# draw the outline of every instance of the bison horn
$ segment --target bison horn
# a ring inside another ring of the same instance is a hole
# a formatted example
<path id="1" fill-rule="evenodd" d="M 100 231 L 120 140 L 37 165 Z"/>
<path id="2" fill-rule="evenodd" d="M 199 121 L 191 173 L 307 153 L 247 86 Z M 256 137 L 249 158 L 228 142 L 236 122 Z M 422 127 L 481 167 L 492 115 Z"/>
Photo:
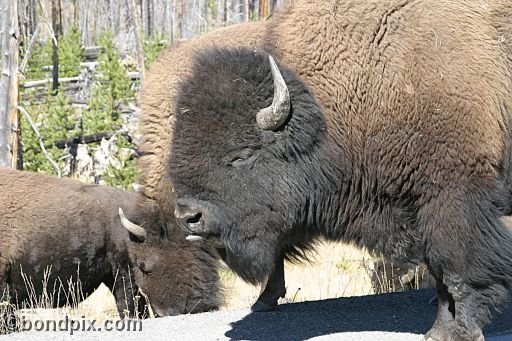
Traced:
<path id="1" fill-rule="evenodd" d="M 125 216 L 123 211 L 122 208 L 119 208 L 119 216 L 121 220 L 121 223 L 125 229 L 129 231 L 131 233 L 141 241 L 145 240 L 147 236 L 147 233 L 145 229 L 138 225 L 132 222 Z"/>
<path id="2" fill-rule="evenodd" d="M 290 97 L 288 89 L 283 77 L 273 57 L 269 55 L 269 59 L 271 67 L 274 83 L 274 96 L 272 104 L 270 106 L 259 111 L 257 115 L 257 122 L 259 127 L 264 130 L 276 130 L 281 127 L 288 117 L 290 112 Z"/>

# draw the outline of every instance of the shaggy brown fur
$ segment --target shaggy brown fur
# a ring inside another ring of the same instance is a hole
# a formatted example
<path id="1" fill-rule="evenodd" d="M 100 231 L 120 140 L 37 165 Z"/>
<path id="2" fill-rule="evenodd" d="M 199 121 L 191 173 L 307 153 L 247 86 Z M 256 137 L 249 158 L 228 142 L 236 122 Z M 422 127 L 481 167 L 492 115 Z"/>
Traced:
<path id="1" fill-rule="evenodd" d="M 478 174 L 495 174 L 493 166 L 499 164 L 503 156 L 505 131 L 509 119 L 505 110 L 510 107 L 511 64 L 512 42 L 509 38 L 511 26 L 510 1 L 494 1 L 484 8 L 480 2 L 472 1 L 442 0 L 434 5 L 427 1 L 311 1 L 296 1 L 285 11 L 277 15 L 270 23 L 267 49 L 276 55 L 281 62 L 294 69 L 311 87 L 326 111 L 327 124 L 338 128 L 331 133 L 336 133 L 348 151 L 356 151 L 352 157 L 360 159 L 359 150 L 367 150 L 366 157 L 377 159 L 357 162 L 377 162 L 396 151 L 383 149 L 382 141 L 399 135 L 410 142 L 406 149 L 401 152 L 411 156 L 426 153 L 433 156 L 428 164 L 413 173 L 414 179 L 423 175 L 441 186 L 451 183 L 458 174 L 444 177 L 434 170 L 458 164 L 460 159 L 467 159 Z M 422 141 L 431 136 L 449 136 L 447 123 L 454 123 L 465 135 L 451 137 L 462 144 L 454 156 L 452 151 L 453 147 L 441 141 L 427 144 Z M 383 178 L 395 179 L 404 167 L 415 167 L 404 157 L 402 168 L 391 167 L 390 173 L 378 174 Z M 439 115 L 445 112 L 454 113 L 441 122 Z M 475 127 L 488 127 L 483 131 L 473 134 Z M 417 108 L 428 103 L 429 107 Z"/>
<path id="2" fill-rule="evenodd" d="M 201 207 L 201 221 L 190 223 L 220 235 L 232 249 L 231 264 L 250 281 L 261 281 L 272 269 L 275 254 L 281 251 L 279 241 L 300 242 L 319 234 L 329 238 L 351 241 L 399 259 L 417 256 L 425 260 L 438 283 L 440 301 L 438 319 L 428 336 L 440 340 L 453 339 L 482 340 L 481 327 L 487 322 L 492 310 L 502 305 L 512 282 L 512 237 L 499 220 L 499 216 L 512 213 L 511 171 L 512 59 L 512 8 L 508 1 L 481 2 L 444 0 L 433 4 L 428 1 L 299 1 L 268 24 L 264 47 L 280 61 L 286 80 L 294 94 L 291 119 L 274 135 L 257 130 L 254 121 L 257 110 L 269 104 L 272 84 L 261 73 L 270 71 L 262 52 L 211 50 L 201 55 L 193 76 L 186 81 L 176 109 L 186 108 L 173 140 L 170 171 L 180 199 L 189 200 L 183 207 Z M 243 175 L 223 163 L 228 156 L 246 161 L 250 166 Z M 236 151 L 244 147 L 247 155 L 223 155 L 226 147 Z M 234 83 L 235 78 L 247 80 L 243 86 Z M 253 198 L 239 189 L 241 182 Z M 309 94 L 308 85 L 323 110 Z M 249 88 L 262 97 L 250 96 Z"/>
<path id="3" fill-rule="evenodd" d="M 426 265 L 422 263 L 418 264 L 407 263 L 395 264 L 390 261 L 384 260 L 380 260 L 375 262 L 374 263 L 374 268 L 371 272 L 371 283 L 375 293 L 381 293 L 386 292 L 390 289 L 395 288 L 400 291 L 403 290 L 411 290 L 421 288 L 436 288 L 436 283 L 435 278 L 430 274 Z M 508 216 L 501 219 L 505 226 L 512 232 L 512 217 Z"/>
<path id="4" fill-rule="evenodd" d="M 495 30 L 496 40 L 504 36 L 508 24 L 506 16 L 495 27 L 486 23 L 486 17 L 500 11 L 497 5 L 480 14 L 475 14 L 466 22 L 455 21 L 443 22 L 444 14 L 455 15 L 461 9 L 458 1 L 444 1 L 442 5 L 434 6 L 400 0 L 381 4 L 373 0 L 362 5 L 359 1 L 312 1 L 302 0 L 293 2 L 293 6 L 285 6 L 287 10 L 279 12 L 270 21 L 238 25 L 216 30 L 163 53 L 148 72 L 140 99 L 142 111 L 141 120 L 143 139 L 140 162 L 144 195 L 150 198 L 157 198 L 160 193 L 165 193 L 172 190 L 167 181 L 162 182 L 172 134 L 177 86 L 180 80 L 191 73 L 192 58 L 196 52 L 210 46 L 260 47 L 264 45 L 278 55 L 282 61 L 297 72 L 313 89 L 317 98 L 330 111 L 340 111 L 355 112 L 359 106 L 375 106 L 389 103 L 388 112 L 401 105 L 401 94 L 395 94 L 390 98 L 364 103 L 359 102 L 381 97 L 377 94 L 360 94 L 361 88 L 345 89 L 335 86 L 335 80 L 345 81 L 347 77 L 360 83 L 376 85 L 372 88 L 390 87 L 400 89 L 403 94 L 409 96 L 425 87 L 436 89 L 440 87 L 470 95 L 476 91 L 487 88 L 486 84 L 497 76 L 496 82 L 508 84 L 507 75 L 489 75 L 482 79 L 478 71 L 487 60 L 496 63 L 503 59 L 495 49 L 486 48 L 491 42 L 473 42 L 466 44 L 464 28 L 480 27 L 484 30 Z M 342 127 L 342 132 L 353 131 L 352 143 L 359 146 L 365 144 L 363 134 L 372 135 L 367 116 L 357 114 Z M 481 136 L 479 141 L 468 141 L 467 149 L 473 151 L 476 144 L 492 152 L 495 160 L 502 147 L 498 136 L 489 131 L 487 136 Z M 450 58 L 466 61 L 455 65 L 443 62 L 440 55 L 432 54 L 436 49 L 457 51 Z M 493 118 L 488 115 L 475 115 L 474 119 L 467 118 L 462 124 L 468 125 L 485 122 Z M 412 73 L 420 63 L 425 72 L 418 72 L 416 78 L 406 83 L 397 76 Z M 400 27 L 407 27 L 409 21 L 426 29 L 416 32 L 407 32 Z M 342 90 L 354 100 L 350 102 L 339 103 L 338 99 Z M 391 68 L 383 66 L 390 55 L 399 63 Z M 491 102 L 498 94 L 478 94 Z M 421 42 L 411 44 L 407 41 L 418 39 L 410 33 L 421 34 Z M 483 55 L 478 57 L 471 52 L 478 48 L 484 50 Z M 421 12 L 422 5 L 429 14 L 419 17 L 416 13 Z M 511 49 L 509 41 L 502 41 L 503 48 Z M 495 132 L 499 132 L 499 122 L 493 122 Z M 465 74 L 466 66 L 470 66 L 472 72 Z M 392 34 L 395 44 L 388 39 Z M 351 69 L 346 71 L 346 64 L 350 64 Z M 467 10 L 471 10 L 471 5 L 466 4 Z M 372 126 L 379 126 L 379 122 L 374 122 Z M 385 114 L 383 120 L 390 119 Z M 455 77 L 442 77 L 449 74 Z M 368 115 L 374 111 L 366 110 Z"/>
<path id="5" fill-rule="evenodd" d="M 141 154 L 139 165 L 142 172 L 140 180 L 142 187 L 142 191 L 147 198 L 157 199 L 163 210 L 167 208 L 169 213 L 174 211 L 173 205 L 169 205 L 169 193 L 172 192 L 172 187 L 167 179 L 163 180 L 166 175 L 165 166 L 171 141 L 175 107 L 175 99 L 179 81 L 191 73 L 192 58 L 196 52 L 209 46 L 233 46 L 256 47 L 262 42 L 264 31 L 264 22 L 256 22 L 237 25 L 216 30 L 205 35 L 200 36 L 189 42 L 176 46 L 160 55 L 146 76 L 144 89 L 142 89 L 140 97 L 141 113 L 141 130 L 143 138 L 140 148 Z"/>
<path id="6" fill-rule="evenodd" d="M 192 245 L 184 240 L 184 235 L 174 225 L 170 228 L 178 233 L 164 239 L 168 228 L 162 229 L 159 209 L 153 202 L 140 199 L 138 195 L 110 187 L 84 184 L 75 180 L 54 178 L 42 174 L 16 171 L 0 167 L 0 229 L 2 237 L 0 241 L 0 292 L 7 288 L 18 304 L 22 306 L 30 299 L 21 272 L 31 279 L 38 297 L 42 294 L 42 286 L 45 270 L 51 266 L 51 275 L 48 279 L 48 289 L 52 295 L 54 282 L 64 284 L 64 291 L 68 290 L 67 282 L 71 277 L 76 283 L 78 275 L 85 298 L 103 282 L 113 291 L 120 315 L 124 317 L 125 309 L 133 316 L 136 308 L 133 301 L 140 287 L 148 297 L 158 315 L 163 316 L 217 309 L 221 301 L 216 257 L 201 243 Z M 148 239 L 143 243 L 138 242 L 121 224 L 117 213 L 120 206 L 127 214 L 147 228 Z M 67 304 L 62 292 L 60 301 L 57 305 Z"/>

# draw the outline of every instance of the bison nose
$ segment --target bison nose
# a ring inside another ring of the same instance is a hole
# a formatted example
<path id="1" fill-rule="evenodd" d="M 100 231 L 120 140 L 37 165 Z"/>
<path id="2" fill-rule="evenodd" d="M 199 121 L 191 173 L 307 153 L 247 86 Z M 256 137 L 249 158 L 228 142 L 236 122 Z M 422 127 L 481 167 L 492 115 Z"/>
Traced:
<path id="1" fill-rule="evenodd" d="M 175 215 L 178 225 L 184 230 L 189 233 L 195 234 L 199 234 L 204 233 L 204 226 L 203 215 L 201 211 L 193 207 L 193 206 L 178 202 L 177 201 L 175 209 Z"/>

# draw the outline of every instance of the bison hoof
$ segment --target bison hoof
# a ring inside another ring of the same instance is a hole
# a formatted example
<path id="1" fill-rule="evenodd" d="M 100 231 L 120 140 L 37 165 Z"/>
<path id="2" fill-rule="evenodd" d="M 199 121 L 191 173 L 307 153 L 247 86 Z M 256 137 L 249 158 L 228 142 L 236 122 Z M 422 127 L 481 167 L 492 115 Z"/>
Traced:
<path id="1" fill-rule="evenodd" d="M 424 337 L 424 341 L 485 341 L 485 339 L 481 332 L 474 333 L 473 336 L 467 337 L 461 337 L 454 334 L 452 329 L 445 328 L 438 326 L 434 326 L 430 331 L 426 333 Z"/>
<path id="2" fill-rule="evenodd" d="M 270 304 L 258 300 L 251 308 L 251 311 L 254 312 L 263 312 L 274 311 L 276 308 L 278 303 Z"/>

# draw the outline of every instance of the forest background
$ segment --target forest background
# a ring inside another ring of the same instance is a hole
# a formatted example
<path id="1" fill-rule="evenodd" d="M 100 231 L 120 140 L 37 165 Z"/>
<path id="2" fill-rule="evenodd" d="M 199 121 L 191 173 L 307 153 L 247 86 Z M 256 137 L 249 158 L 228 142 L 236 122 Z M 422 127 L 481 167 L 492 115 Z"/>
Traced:
<path id="1" fill-rule="evenodd" d="M 137 127 L 138 116 L 137 95 L 143 83 L 144 74 L 162 50 L 216 28 L 248 21 L 265 20 L 281 2 L 274 0 L 20 0 L 0 0 L 0 23 L 2 42 L 0 46 L 2 74 L 0 89 L 0 150 L 0 163 L 20 169 L 76 178 L 86 182 L 111 185 L 129 190 L 134 190 L 138 173 L 136 166 L 137 148 L 140 138 Z"/>

